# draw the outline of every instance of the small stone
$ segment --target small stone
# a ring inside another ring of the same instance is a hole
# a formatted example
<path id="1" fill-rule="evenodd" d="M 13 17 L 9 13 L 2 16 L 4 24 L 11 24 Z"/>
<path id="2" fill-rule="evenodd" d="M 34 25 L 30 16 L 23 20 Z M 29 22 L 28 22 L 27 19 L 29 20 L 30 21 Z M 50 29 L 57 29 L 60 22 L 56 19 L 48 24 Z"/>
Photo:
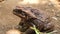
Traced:
<path id="1" fill-rule="evenodd" d="M 56 17 L 52 17 L 53 19 L 58 20 Z"/>
<path id="2" fill-rule="evenodd" d="M 17 30 L 13 29 L 9 30 L 5 33 L 8 34 L 21 34 L 21 32 Z"/>

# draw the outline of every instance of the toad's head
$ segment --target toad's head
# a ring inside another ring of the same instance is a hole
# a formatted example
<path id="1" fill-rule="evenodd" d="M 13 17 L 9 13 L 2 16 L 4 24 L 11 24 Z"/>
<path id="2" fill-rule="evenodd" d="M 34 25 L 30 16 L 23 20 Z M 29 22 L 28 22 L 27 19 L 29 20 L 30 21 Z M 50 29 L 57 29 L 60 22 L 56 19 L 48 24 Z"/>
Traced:
<path id="1" fill-rule="evenodd" d="M 20 6 L 16 6 L 16 7 L 13 11 L 14 14 L 24 19 L 35 18 L 37 17 L 30 11 L 32 10 L 29 10 L 29 8 L 22 7 Z"/>

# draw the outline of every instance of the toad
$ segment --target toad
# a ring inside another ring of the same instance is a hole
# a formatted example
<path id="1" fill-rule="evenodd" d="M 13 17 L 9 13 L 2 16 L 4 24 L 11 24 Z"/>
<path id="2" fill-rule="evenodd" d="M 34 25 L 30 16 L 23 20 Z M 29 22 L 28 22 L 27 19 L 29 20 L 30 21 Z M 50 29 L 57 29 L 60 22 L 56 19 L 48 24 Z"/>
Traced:
<path id="1" fill-rule="evenodd" d="M 46 17 L 48 16 L 46 15 L 40 10 L 30 7 L 19 6 L 15 6 L 17 7 L 13 10 L 13 14 L 14 14 L 19 17 L 21 18 L 21 20 L 19 24 L 18 28 L 21 32 L 25 32 L 25 34 L 36 34 L 35 31 L 30 28 L 31 27 L 34 25 L 35 25 L 37 29 L 41 32 L 49 32 L 54 30 L 54 26 L 51 22 L 51 21 L 50 17 Z"/>

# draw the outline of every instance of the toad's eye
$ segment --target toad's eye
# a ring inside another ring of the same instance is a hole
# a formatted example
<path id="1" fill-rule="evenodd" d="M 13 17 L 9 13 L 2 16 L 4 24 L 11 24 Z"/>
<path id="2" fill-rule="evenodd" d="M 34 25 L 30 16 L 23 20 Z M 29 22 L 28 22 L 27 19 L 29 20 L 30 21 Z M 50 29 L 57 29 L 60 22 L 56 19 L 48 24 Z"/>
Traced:
<path id="1" fill-rule="evenodd" d="M 21 15 L 26 16 L 25 12 L 21 12 Z"/>

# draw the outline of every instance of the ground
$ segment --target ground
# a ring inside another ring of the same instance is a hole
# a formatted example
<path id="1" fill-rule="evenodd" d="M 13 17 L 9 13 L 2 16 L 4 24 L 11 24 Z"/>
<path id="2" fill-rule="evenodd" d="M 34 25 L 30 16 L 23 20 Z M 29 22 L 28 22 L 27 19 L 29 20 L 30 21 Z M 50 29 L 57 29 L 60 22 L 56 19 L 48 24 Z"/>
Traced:
<path id="1" fill-rule="evenodd" d="M 21 0 L 5 0 L 5 1 L 1 3 L 0 1 L 0 34 L 5 34 L 7 30 L 11 29 L 15 29 L 13 28 L 17 26 L 15 25 L 18 25 L 21 19 L 13 14 L 13 9 L 14 9 L 17 4 L 18 6 L 18 2 Z M 49 3 L 45 4 L 41 4 L 37 5 L 30 5 L 28 4 L 24 6 L 33 6 L 31 7 L 36 8 L 42 10 L 48 14 L 52 19 L 53 23 L 55 26 L 55 31 L 57 31 L 53 33 L 56 34 L 60 34 L 60 12 L 59 8 L 56 8 L 53 4 Z"/>

